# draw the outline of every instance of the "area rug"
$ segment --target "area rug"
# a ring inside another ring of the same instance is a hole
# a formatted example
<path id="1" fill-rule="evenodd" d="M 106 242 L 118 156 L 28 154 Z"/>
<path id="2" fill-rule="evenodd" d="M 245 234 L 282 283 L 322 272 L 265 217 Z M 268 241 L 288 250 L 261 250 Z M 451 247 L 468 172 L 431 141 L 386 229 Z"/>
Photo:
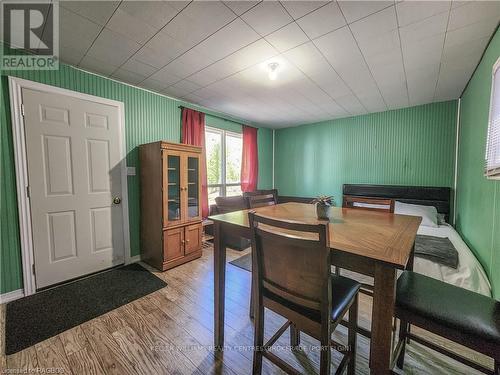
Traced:
<path id="1" fill-rule="evenodd" d="M 230 262 L 229 263 L 235 266 L 250 272 L 252 272 L 252 257 L 251 253 L 248 253 Z"/>
<path id="2" fill-rule="evenodd" d="M 75 281 L 8 303 L 6 307 L 6 323 L 5 350 L 7 355 L 15 353 L 110 311 L 164 287 L 168 284 L 154 275 L 137 263 L 117 268 Z"/>

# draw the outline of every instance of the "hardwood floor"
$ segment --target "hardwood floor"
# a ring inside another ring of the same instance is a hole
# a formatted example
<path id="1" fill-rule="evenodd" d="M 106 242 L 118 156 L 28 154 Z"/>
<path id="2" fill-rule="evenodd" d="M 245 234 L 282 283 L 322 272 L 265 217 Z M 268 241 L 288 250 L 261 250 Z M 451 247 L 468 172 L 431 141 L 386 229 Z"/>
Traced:
<path id="1" fill-rule="evenodd" d="M 50 369 L 59 374 L 214 374 L 243 375 L 251 374 L 252 363 L 253 325 L 248 316 L 250 287 L 250 273 L 228 264 L 227 270 L 226 335 L 226 349 L 223 355 L 215 355 L 212 350 L 213 340 L 213 265 L 212 248 L 208 247 L 201 258 L 162 273 L 153 272 L 168 283 L 167 287 L 15 354 L 6 357 L 4 349 L 5 305 L 0 306 L 0 373 L 8 371 Z M 473 370 L 411 342 L 408 347 L 404 373 L 417 374 L 474 374 Z M 274 352 L 305 374 L 317 373 L 319 366 L 318 342 L 302 334 L 302 351 L 292 352 L 288 349 L 289 339 L 288 332 L 276 343 L 280 347 Z M 368 339 L 358 335 L 357 374 L 368 374 Z M 432 335 L 432 341 L 442 344 L 482 363 L 493 364 L 488 358 Z M 267 310 L 265 326 L 266 338 L 270 337 L 284 322 L 282 318 Z M 370 297 L 361 295 L 359 320 L 361 325 L 369 327 L 371 304 Z M 284 374 L 264 358 L 263 374 Z M 347 341 L 345 328 L 340 327 L 334 335 L 335 339 L 343 343 Z M 228 262 L 246 253 L 228 250 Z M 341 356 L 333 351 L 333 369 L 337 366 Z"/>

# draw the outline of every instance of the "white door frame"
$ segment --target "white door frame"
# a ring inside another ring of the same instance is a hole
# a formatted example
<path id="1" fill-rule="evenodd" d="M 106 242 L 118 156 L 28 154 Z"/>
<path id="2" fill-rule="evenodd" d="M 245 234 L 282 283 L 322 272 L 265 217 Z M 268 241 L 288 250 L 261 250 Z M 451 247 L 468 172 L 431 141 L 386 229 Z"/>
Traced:
<path id="1" fill-rule="evenodd" d="M 43 92 L 63 95 L 116 107 L 118 111 L 119 131 L 119 146 L 121 161 L 121 176 L 122 194 L 125 264 L 133 262 L 130 255 L 130 243 L 128 201 L 127 170 L 126 164 L 124 103 L 117 101 L 86 94 L 23 79 L 9 76 L 9 87 L 15 163 L 18 207 L 23 275 L 24 297 L 36 293 L 35 275 L 33 271 L 34 267 L 34 253 L 32 236 L 31 215 L 29 197 L 27 193 L 28 181 L 28 175 L 25 131 L 22 105 L 22 89 L 25 88 Z"/>

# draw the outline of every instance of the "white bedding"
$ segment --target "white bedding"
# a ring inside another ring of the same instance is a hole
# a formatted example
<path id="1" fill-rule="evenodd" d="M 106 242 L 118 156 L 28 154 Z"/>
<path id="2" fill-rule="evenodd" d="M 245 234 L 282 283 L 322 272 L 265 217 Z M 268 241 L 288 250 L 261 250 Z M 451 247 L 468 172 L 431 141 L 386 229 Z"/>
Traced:
<path id="1" fill-rule="evenodd" d="M 452 268 L 438 264 L 429 260 L 415 257 L 414 267 L 414 271 L 434 278 L 487 296 L 491 296 L 491 287 L 488 279 L 480 263 L 453 227 L 447 224 L 436 227 L 419 226 L 418 234 L 449 238 L 459 254 L 459 265 L 457 269 Z"/>

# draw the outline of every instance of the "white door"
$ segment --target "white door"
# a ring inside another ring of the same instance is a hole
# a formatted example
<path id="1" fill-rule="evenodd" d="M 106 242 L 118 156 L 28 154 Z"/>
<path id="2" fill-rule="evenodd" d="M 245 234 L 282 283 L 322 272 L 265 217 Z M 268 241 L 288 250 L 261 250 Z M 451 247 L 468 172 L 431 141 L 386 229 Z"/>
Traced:
<path id="1" fill-rule="evenodd" d="M 119 113 L 117 107 L 63 95 L 22 88 L 24 110 L 25 131 L 34 254 L 36 287 L 40 288 L 108 268 L 124 262 L 124 237 L 122 203 Z"/>

